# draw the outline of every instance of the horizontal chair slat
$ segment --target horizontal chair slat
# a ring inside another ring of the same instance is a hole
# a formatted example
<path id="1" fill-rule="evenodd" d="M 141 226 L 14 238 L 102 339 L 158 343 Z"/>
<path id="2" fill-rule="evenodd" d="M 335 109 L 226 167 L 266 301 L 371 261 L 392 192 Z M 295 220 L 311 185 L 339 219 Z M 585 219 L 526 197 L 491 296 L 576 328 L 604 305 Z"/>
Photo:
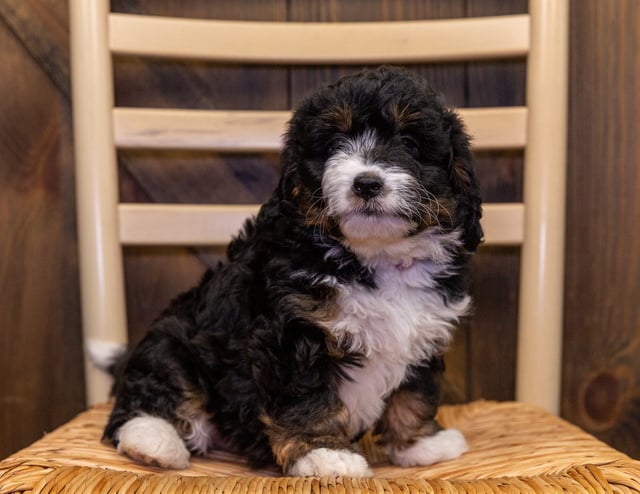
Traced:
<path id="1" fill-rule="evenodd" d="M 115 108 L 113 113 L 114 121 L 114 135 L 116 146 L 120 148 L 175 149 L 202 149 L 226 152 L 247 152 L 276 151 L 280 149 L 282 136 L 291 113 L 287 111 L 221 111 L 131 108 Z"/>
<path id="2" fill-rule="evenodd" d="M 259 206 L 255 205 L 180 205 L 158 204 L 138 204 L 124 203 L 119 205 L 120 227 L 120 241 L 126 245 L 222 245 L 228 243 L 232 236 L 236 234 L 245 220 L 252 215 L 256 214 Z M 484 214 L 482 222 L 485 233 L 486 243 L 490 245 L 516 245 L 522 243 L 523 237 L 524 207 L 522 203 L 508 203 L 506 204 L 488 204 L 484 206 Z"/>
<path id="3" fill-rule="evenodd" d="M 111 13 L 110 18 L 110 49 L 117 54 L 207 59 L 225 62 L 289 64 L 401 63 L 522 56 L 527 53 L 529 45 L 529 15 L 498 16 L 468 19 L 383 22 L 337 23 L 261 22 L 220 20 L 172 19 L 162 17 Z"/>
<path id="4" fill-rule="evenodd" d="M 226 111 L 126 108 L 114 108 L 114 130 L 116 145 L 121 148 L 172 149 L 203 149 L 224 152 L 274 152 L 280 149 L 282 136 L 291 113 L 287 111 Z M 502 149 L 523 148 L 526 143 L 526 125 L 527 111 L 525 107 L 501 107 L 460 109 L 459 112 L 466 123 L 475 149 Z"/>

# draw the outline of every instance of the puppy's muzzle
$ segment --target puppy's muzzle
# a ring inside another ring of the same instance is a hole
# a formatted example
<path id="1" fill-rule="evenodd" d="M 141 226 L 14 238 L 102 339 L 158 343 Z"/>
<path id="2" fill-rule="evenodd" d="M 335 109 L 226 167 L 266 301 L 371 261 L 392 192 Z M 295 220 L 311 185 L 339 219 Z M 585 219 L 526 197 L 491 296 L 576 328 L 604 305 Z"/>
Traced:
<path id="1" fill-rule="evenodd" d="M 384 185 L 382 178 L 377 175 L 364 173 L 355 177 L 352 186 L 352 190 L 355 194 L 357 196 L 365 200 L 365 201 L 373 198 L 379 195 L 383 191 Z"/>

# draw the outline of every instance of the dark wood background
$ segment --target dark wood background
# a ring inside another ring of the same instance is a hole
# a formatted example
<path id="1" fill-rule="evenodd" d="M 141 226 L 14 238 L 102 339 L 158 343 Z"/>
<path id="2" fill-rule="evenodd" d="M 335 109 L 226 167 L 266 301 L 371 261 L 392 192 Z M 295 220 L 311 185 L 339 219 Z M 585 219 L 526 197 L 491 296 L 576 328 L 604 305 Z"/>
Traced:
<path id="1" fill-rule="evenodd" d="M 71 123 L 67 6 L 60 0 L 0 0 L 0 374 L 0 458 L 30 443 L 84 408 Z M 640 458 L 640 359 L 634 357 L 640 350 L 640 184 L 637 116 L 640 105 L 638 93 L 640 3 L 634 0 L 572 0 L 571 7 L 567 241 L 563 391 L 562 415 L 618 448 Z M 307 91 L 354 68 L 229 67 L 202 63 L 180 63 L 129 58 L 115 60 L 117 103 L 195 108 L 242 108 L 289 109 Z M 513 398 L 518 249 L 483 248 L 476 259 L 476 317 L 462 327 L 449 356 L 447 400 L 457 402 L 480 398 L 505 400 Z M 274 155 L 233 157 L 200 152 L 176 153 L 129 152 L 120 154 L 121 196 L 127 201 L 256 202 L 264 199 L 277 178 L 278 157 Z M 326 0 L 111 0 L 115 11 L 244 19 L 343 21 L 347 20 L 410 19 L 525 12 L 526 0 Z M 125 252 L 127 293 L 131 339 L 137 340 L 153 318 L 174 294 L 196 282 L 205 267 L 221 255 L 216 250 L 128 248 Z M 415 68 L 445 93 L 448 103 L 458 106 L 521 104 L 524 100 L 524 66 L 519 60 L 495 63 L 445 64 Z M 520 199 L 522 153 L 484 153 L 478 156 L 484 198 L 495 202 Z"/>

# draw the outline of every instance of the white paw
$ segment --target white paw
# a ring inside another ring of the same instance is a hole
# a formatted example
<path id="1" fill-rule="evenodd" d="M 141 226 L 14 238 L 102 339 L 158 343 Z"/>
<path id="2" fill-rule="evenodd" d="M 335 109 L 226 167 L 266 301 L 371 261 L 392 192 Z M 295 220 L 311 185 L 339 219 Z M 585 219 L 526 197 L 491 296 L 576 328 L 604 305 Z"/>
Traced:
<path id="1" fill-rule="evenodd" d="M 181 469 L 189 467 L 190 454 L 174 427 L 167 421 L 162 418 L 144 415 L 130 420 L 121 427 L 118 433 L 118 452 L 126 455 L 137 461 L 147 464 L 159 466 L 164 468 Z"/>
<path id="2" fill-rule="evenodd" d="M 402 449 L 390 448 L 389 453 L 391 460 L 395 464 L 407 467 L 412 466 L 422 466 L 453 459 L 458 457 L 469 449 L 463 434 L 458 429 L 445 429 L 431 436 L 421 438 L 408 448 Z"/>
<path id="3" fill-rule="evenodd" d="M 292 476 L 339 476 L 362 477 L 372 476 L 372 474 L 364 457 L 356 453 L 346 450 L 336 450 L 325 448 L 318 448 L 311 451 L 296 461 L 287 473 Z"/>

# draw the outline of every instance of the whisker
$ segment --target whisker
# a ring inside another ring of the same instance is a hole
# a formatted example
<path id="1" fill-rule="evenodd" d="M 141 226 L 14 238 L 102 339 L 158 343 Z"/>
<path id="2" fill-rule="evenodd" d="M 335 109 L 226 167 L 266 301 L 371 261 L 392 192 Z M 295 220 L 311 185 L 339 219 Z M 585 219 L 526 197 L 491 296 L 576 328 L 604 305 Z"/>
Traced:
<path id="1" fill-rule="evenodd" d="M 447 216 L 449 224 L 453 224 L 453 217 L 451 213 L 438 199 L 433 193 L 427 190 L 424 186 L 420 185 L 419 189 L 427 201 L 421 204 L 430 220 L 433 220 L 438 226 L 442 226 L 441 219 L 441 212 Z"/>
<path id="2" fill-rule="evenodd" d="M 308 223 L 314 225 L 314 235 L 324 236 L 326 234 L 325 229 L 325 219 L 329 217 L 329 214 L 326 207 L 317 207 L 324 201 L 324 197 L 321 195 L 322 189 L 318 188 L 312 193 L 311 197 L 316 199 L 311 204 L 307 211 L 305 219 Z M 312 218 L 310 215 L 311 212 L 315 213 Z"/>

